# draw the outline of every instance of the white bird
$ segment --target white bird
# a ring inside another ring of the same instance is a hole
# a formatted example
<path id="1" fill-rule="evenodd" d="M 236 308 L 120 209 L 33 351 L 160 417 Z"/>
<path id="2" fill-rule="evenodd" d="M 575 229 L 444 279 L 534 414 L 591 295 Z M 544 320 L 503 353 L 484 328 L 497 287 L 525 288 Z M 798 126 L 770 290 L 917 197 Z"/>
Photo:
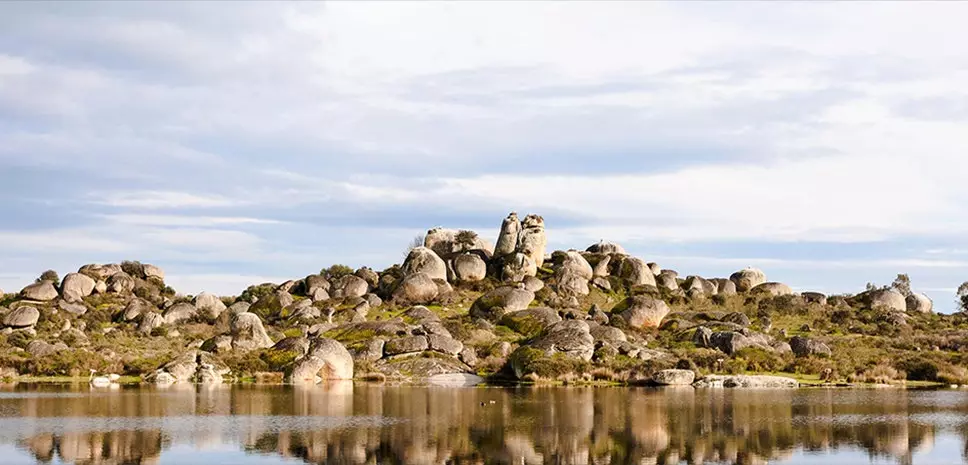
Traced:
<path id="1" fill-rule="evenodd" d="M 121 376 L 118 374 L 109 374 L 108 377 L 111 382 L 117 382 L 120 378 Z"/>
<path id="2" fill-rule="evenodd" d="M 112 382 L 110 378 L 106 376 L 101 376 L 95 377 L 96 370 L 92 369 L 91 368 L 90 373 L 89 382 L 91 386 L 98 387 L 108 387 Z"/>

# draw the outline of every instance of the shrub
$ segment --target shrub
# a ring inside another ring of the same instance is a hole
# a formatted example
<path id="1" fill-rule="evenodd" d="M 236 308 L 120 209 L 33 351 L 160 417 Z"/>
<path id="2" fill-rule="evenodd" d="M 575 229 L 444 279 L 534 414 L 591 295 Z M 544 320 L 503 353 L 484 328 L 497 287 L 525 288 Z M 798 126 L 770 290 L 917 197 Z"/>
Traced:
<path id="1" fill-rule="evenodd" d="M 276 290 L 276 285 L 271 283 L 264 283 L 262 284 L 258 284 L 247 287 L 239 296 L 238 300 L 249 302 L 260 299 L 270 294 Z"/>
<path id="2" fill-rule="evenodd" d="M 124 260 L 120 265 L 122 271 L 131 276 L 137 278 L 141 278 L 144 274 L 144 268 L 142 264 L 138 261 L 128 260 Z"/>
<path id="3" fill-rule="evenodd" d="M 348 266 L 340 264 L 334 264 L 327 268 L 321 270 L 320 274 L 322 275 L 330 281 L 334 281 L 345 276 L 353 274 L 354 270 Z"/>
<path id="4" fill-rule="evenodd" d="M 53 270 L 47 270 L 42 273 L 39 278 L 37 278 L 35 282 L 48 281 L 52 282 L 55 286 L 59 286 L 60 280 L 59 276 L 57 272 Z"/>
<path id="5" fill-rule="evenodd" d="M 31 340 L 32 339 L 30 335 L 23 331 L 13 331 L 7 338 L 7 343 L 15 347 L 24 348 L 28 345 Z"/>

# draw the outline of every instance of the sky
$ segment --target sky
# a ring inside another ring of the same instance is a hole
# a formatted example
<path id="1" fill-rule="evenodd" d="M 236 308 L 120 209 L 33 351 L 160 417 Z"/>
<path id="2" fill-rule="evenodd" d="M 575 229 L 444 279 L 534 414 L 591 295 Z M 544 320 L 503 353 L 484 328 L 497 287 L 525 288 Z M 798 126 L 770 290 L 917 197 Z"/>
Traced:
<path id="1" fill-rule="evenodd" d="M 508 212 L 543 215 L 551 249 L 582 249 L 602 239 L 620 243 L 632 254 L 687 275 L 724 276 L 747 266 L 761 267 L 769 277 L 803 291 L 858 292 L 868 281 L 884 285 L 903 272 L 944 311 L 954 309 L 954 291 L 968 274 L 968 54 L 967 3 L 539 2 L 316 3 L 82 2 L 0 2 L 0 289 L 14 293 L 49 267 L 64 275 L 84 264 L 136 259 L 164 267 L 168 282 L 181 292 L 236 294 L 249 284 L 301 277 L 334 263 L 381 268 L 401 261 L 411 238 L 435 226 L 472 229 L 494 241 Z"/>

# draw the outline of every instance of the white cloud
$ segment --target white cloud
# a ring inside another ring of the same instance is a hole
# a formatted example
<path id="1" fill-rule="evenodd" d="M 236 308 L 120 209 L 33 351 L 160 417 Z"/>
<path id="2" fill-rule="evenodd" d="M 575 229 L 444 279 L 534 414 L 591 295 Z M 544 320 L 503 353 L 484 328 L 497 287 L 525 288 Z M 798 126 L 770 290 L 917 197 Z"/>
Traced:
<path id="1" fill-rule="evenodd" d="M 187 208 L 205 208 L 235 206 L 245 203 L 238 200 L 231 199 L 218 195 L 210 195 L 194 194 L 186 192 L 156 191 L 138 191 L 136 192 L 113 192 L 89 195 L 91 202 L 114 207 L 121 207 L 139 209 L 164 209 Z"/>

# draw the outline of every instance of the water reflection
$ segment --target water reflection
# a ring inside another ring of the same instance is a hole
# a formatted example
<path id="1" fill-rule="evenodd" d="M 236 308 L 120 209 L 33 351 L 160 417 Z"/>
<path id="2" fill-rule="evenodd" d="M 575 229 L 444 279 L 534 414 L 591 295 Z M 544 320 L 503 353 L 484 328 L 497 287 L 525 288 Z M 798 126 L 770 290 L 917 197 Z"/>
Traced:
<path id="1" fill-rule="evenodd" d="M 961 462 L 968 447 L 968 393 L 959 391 L 845 390 L 784 390 L 768 391 L 619 388 L 489 388 L 383 387 L 347 383 L 316 387 L 172 386 L 166 389 L 140 388 L 89 392 L 87 387 L 18 386 L 0 391 L 0 446 L 15 446 L 24 463 L 117 464 L 156 464 L 180 450 L 216 451 L 224 457 L 244 453 L 250 461 L 276 463 L 285 458 L 318 464 L 466 464 L 710 464 L 797 463 L 819 455 L 851 464 L 857 461 L 909 464 L 927 460 L 943 463 Z M 957 438 L 957 448 L 935 449 L 937 437 Z"/>

